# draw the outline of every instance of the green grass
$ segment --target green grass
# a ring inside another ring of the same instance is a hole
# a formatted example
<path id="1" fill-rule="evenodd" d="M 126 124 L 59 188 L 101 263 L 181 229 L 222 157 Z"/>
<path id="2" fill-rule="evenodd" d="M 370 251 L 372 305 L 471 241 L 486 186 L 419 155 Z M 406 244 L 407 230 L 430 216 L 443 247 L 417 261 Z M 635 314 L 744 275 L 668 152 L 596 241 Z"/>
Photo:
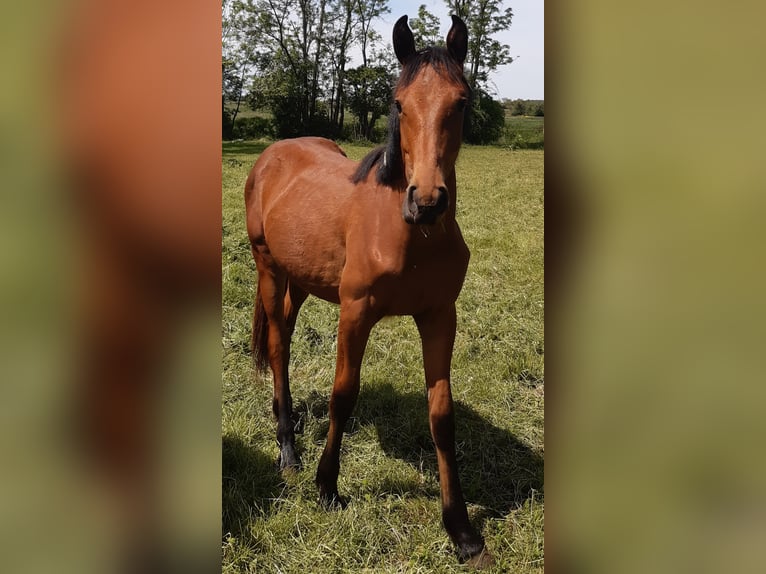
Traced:
<path id="1" fill-rule="evenodd" d="M 299 430 L 297 445 L 305 470 L 283 477 L 274 468 L 278 451 L 271 412 L 271 376 L 254 373 L 248 351 L 253 296 L 256 276 L 244 225 L 243 184 L 253 163 L 268 141 L 224 143 L 223 148 L 223 571 L 300 573 L 349 572 L 464 572 L 441 525 L 436 459 L 428 428 L 420 345 L 411 318 L 386 318 L 373 331 L 364 360 L 360 397 L 343 441 L 339 491 L 351 500 L 346 510 L 327 512 L 320 507 L 313 479 L 328 427 L 327 405 L 334 372 L 337 307 L 311 297 L 302 308 L 292 345 L 291 383 Z M 460 474 L 472 521 L 481 530 L 497 563 L 492 572 L 543 572 L 543 453 L 544 358 L 543 307 L 543 151 L 464 146 L 458 164 L 458 218 L 473 256 L 458 304 L 458 330 L 452 369 Z M 343 145 L 350 158 L 360 158 L 369 148 Z"/>

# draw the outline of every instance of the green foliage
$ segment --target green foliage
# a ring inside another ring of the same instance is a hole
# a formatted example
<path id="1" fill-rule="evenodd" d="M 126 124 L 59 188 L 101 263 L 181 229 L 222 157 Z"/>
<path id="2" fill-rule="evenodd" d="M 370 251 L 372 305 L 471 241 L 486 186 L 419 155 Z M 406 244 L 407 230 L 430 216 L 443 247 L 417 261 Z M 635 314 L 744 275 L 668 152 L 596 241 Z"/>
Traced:
<path id="1" fill-rule="evenodd" d="M 544 117 L 544 100 L 526 99 L 516 99 L 512 100 L 508 99 L 504 99 L 502 102 L 503 107 L 506 109 L 507 113 L 513 116 L 529 116 Z"/>
<path id="2" fill-rule="evenodd" d="M 300 136 L 306 134 L 305 125 L 299 111 L 300 107 L 300 97 L 294 93 L 271 99 L 271 109 L 273 116 L 275 135 L 279 138 L 287 138 Z"/>
<path id="3" fill-rule="evenodd" d="M 474 144 L 487 144 L 495 142 L 500 138 L 505 122 L 505 112 L 502 105 L 485 92 L 479 91 L 474 98 L 466 120 L 466 132 L 464 136 L 466 142 Z"/>
<path id="4" fill-rule="evenodd" d="M 372 26 L 373 21 L 389 11 L 387 0 L 275 0 L 238 0 L 223 5 L 223 49 L 225 62 L 237 62 L 236 70 L 247 80 L 251 108 L 268 107 L 274 118 L 275 132 L 280 138 L 302 135 L 321 135 L 332 137 L 340 132 L 344 122 L 346 71 L 350 51 L 355 45 L 361 49 L 363 64 L 368 65 L 375 60 L 371 55 L 381 39 Z M 365 132 L 369 133 L 376 118 L 367 117 L 363 122 Z"/>
<path id="5" fill-rule="evenodd" d="M 380 117 L 386 114 L 390 99 L 390 90 L 396 68 L 390 49 L 383 49 L 382 39 L 371 25 L 374 21 L 390 11 L 387 0 L 275 0 L 237 0 L 223 3 L 222 69 L 224 98 L 227 103 L 222 120 L 224 138 L 233 137 L 244 93 L 251 109 L 268 109 L 273 119 L 275 137 L 321 135 L 333 138 L 348 132 L 346 112 L 353 113 L 359 121 L 353 129 L 353 135 L 370 141 L 378 139 L 377 124 Z M 492 37 L 511 26 L 512 11 L 499 0 L 446 0 L 450 12 L 464 18 L 469 30 L 469 43 L 466 63 L 468 79 L 476 95 L 486 92 L 489 74 L 512 61 L 508 47 Z M 481 95 L 474 107 L 473 127 L 467 126 L 467 141 L 479 143 L 490 142 L 500 137 L 503 123 L 495 103 Z M 409 20 L 419 46 L 444 44 L 439 19 L 421 3 L 416 18 Z M 352 50 L 359 48 L 363 66 L 350 70 L 346 69 Z M 243 124 L 241 133 L 254 133 L 251 128 L 261 128 L 254 124 Z"/>
<path id="6" fill-rule="evenodd" d="M 388 112 L 394 80 L 388 69 L 384 66 L 375 66 L 373 67 L 360 67 L 348 70 L 346 77 L 347 93 L 349 108 L 358 118 L 362 137 L 368 140 L 373 141 L 373 130 L 378 119 Z"/>
<path id="7" fill-rule="evenodd" d="M 262 117 L 255 116 L 247 117 L 237 118 L 233 127 L 231 139 L 254 139 L 274 137 L 274 124 L 270 119 Z"/>
<path id="8" fill-rule="evenodd" d="M 465 573 L 441 525 L 438 474 L 427 419 L 420 345 L 414 322 L 408 318 L 388 318 L 374 328 L 365 356 L 360 397 L 344 436 L 339 489 L 352 500 L 345 510 L 327 513 L 318 503 L 314 475 L 328 429 L 327 405 L 335 367 L 337 307 L 310 297 L 299 314 L 291 351 L 291 390 L 301 432 L 296 439 L 305 469 L 283 477 L 273 469 L 278 451 L 271 411 L 271 376 L 254 373 L 247 349 L 256 276 L 245 228 L 242 186 L 264 142 L 236 142 L 223 145 L 222 423 L 223 461 L 222 572 L 325 574 L 336 572 L 400 573 L 404 572 Z M 458 161 L 458 218 L 472 256 L 463 291 L 458 300 L 458 327 L 452 369 L 459 470 L 471 520 L 482 533 L 497 562 L 487 573 L 519 572 L 542 574 L 544 565 L 544 427 L 543 152 L 465 146 Z M 370 147 L 343 146 L 350 157 L 360 159 Z"/>
<path id="9" fill-rule="evenodd" d="M 428 11 L 426 5 L 421 4 L 418 9 L 417 17 L 409 20 L 409 24 L 415 39 L 415 44 L 417 48 L 422 48 L 428 46 L 445 46 L 445 40 L 442 36 L 440 30 L 440 21 L 435 15 Z"/>
<path id="10" fill-rule="evenodd" d="M 231 114 L 226 108 L 225 103 L 222 107 L 222 136 L 223 140 L 230 140 L 234 138 L 233 132 L 234 126 L 232 120 Z"/>
<path id="11" fill-rule="evenodd" d="M 522 116 L 527 115 L 527 111 L 526 104 L 524 100 L 516 99 L 518 100 L 513 101 L 511 107 L 511 114 L 515 116 Z"/>
<path id="12" fill-rule="evenodd" d="M 468 54 L 466 62 L 468 70 L 468 81 L 474 90 L 487 89 L 489 74 L 497 70 L 499 66 L 510 64 L 513 60 L 510 54 L 510 47 L 497 41 L 492 35 L 510 29 L 513 15 L 511 8 L 503 8 L 503 0 L 444 0 L 450 12 L 462 18 L 468 27 Z"/>

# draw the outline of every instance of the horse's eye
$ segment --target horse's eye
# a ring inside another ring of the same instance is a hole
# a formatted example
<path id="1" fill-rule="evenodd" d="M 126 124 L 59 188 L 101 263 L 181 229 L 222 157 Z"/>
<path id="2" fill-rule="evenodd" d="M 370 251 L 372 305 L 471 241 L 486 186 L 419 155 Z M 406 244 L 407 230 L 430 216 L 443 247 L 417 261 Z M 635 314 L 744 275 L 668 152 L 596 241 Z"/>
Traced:
<path id="1" fill-rule="evenodd" d="M 461 111 L 463 111 L 465 108 L 467 104 L 467 98 L 461 98 L 457 103 L 457 109 Z"/>
<path id="2" fill-rule="evenodd" d="M 397 109 L 397 110 L 400 114 L 402 112 L 402 108 L 401 104 L 399 100 L 395 100 L 395 105 Z"/>

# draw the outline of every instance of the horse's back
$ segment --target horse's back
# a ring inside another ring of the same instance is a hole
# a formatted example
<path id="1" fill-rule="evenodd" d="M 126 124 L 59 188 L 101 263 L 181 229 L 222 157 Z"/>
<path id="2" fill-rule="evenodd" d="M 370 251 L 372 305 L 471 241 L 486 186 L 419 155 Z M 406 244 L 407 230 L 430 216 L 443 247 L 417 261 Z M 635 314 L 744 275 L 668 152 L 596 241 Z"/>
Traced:
<path id="1" fill-rule="evenodd" d="M 248 233 L 254 248 L 266 251 L 276 264 L 311 292 L 328 299 L 328 291 L 336 292 L 345 259 L 345 217 L 354 188 L 350 180 L 355 165 L 337 144 L 324 138 L 307 137 L 279 141 L 268 147 L 261 155 L 253 167 L 245 188 Z"/>
<path id="2" fill-rule="evenodd" d="M 305 137 L 278 141 L 266 148 L 253 166 L 245 187 L 245 196 L 248 213 L 257 206 L 264 210 L 275 196 L 281 196 L 285 189 L 307 183 L 312 183 L 321 187 L 324 181 L 338 178 L 347 179 L 352 170 L 353 163 L 336 143 L 328 139 L 316 137 Z"/>

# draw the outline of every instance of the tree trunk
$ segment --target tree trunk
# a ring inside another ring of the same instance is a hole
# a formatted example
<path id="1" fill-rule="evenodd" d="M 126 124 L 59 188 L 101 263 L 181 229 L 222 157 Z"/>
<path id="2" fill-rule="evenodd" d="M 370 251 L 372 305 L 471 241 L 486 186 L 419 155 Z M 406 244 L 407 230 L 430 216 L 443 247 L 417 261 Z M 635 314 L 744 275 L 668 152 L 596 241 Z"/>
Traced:
<path id="1" fill-rule="evenodd" d="M 325 12 L 326 0 L 320 0 L 320 11 L 316 37 L 317 41 L 313 66 L 313 74 L 310 98 L 310 119 L 316 117 L 316 108 L 318 96 L 319 68 L 324 29 Z"/>
<path id="2" fill-rule="evenodd" d="M 232 118 L 232 126 L 233 126 L 237 117 L 240 107 L 242 98 L 244 83 L 244 78 L 246 69 L 246 65 L 244 63 L 242 67 L 242 72 L 240 76 L 240 81 L 238 93 L 236 106 Z"/>

